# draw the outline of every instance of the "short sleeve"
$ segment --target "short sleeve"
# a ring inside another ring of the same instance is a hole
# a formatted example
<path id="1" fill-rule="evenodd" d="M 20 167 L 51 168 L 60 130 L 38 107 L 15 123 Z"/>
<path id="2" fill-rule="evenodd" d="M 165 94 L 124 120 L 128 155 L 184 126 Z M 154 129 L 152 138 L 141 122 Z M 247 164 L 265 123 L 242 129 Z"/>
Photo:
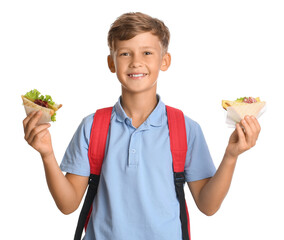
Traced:
<path id="1" fill-rule="evenodd" d="M 203 133 L 199 124 L 191 119 L 185 116 L 186 128 L 187 134 L 188 148 L 185 165 L 185 178 L 186 182 L 190 182 L 199 180 L 211 177 L 216 173 L 216 169 L 213 162 Z"/>
<path id="2" fill-rule="evenodd" d="M 88 157 L 88 151 L 89 141 L 94 114 L 91 114 L 83 119 L 72 138 L 68 146 L 61 162 L 60 167 L 62 171 L 82 176 L 90 176 L 90 167 Z"/>

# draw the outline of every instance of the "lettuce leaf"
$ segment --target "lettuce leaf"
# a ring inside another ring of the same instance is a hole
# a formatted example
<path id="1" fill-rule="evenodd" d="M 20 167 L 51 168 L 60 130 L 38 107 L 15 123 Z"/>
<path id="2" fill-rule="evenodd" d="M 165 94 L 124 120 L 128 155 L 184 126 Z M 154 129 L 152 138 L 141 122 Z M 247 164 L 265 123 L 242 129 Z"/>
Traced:
<path id="1" fill-rule="evenodd" d="M 56 113 L 54 113 L 51 117 L 51 121 L 55 122 L 56 120 Z"/>
<path id="2" fill-rule="evenodd" d="M 245 98 L 248 98 L 246 97 L 242 97 L 237 99 L 234 101 L 243 102 Z"/>
<path id="3" fill-rule="evenodd" d="M 28 99 L 33 101 L 37 99 L 39 99 L 40 93 L 37 89 L 33 89 L 35 90 L 31 90 L 31 91 L 26 93 L 24 96 L 28 98 Z"/>
<path id="4" fill-rule="evenodd" d="M 45 101 L 50 104 L 52 105 L 56 104 L 52 101 L 52 97 L 49 95 L 45 95 L 45 98 L 42 100 Z"/>

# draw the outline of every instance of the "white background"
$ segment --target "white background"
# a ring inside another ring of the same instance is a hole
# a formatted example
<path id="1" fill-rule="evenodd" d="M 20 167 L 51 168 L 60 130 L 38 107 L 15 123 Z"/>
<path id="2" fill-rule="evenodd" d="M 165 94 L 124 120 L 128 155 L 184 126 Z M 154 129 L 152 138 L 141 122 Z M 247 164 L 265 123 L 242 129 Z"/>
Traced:
<path id="1" fill-rule="evenodd" d="M 204 216 L 196 207 L 188 189 L 186 193 L 191 219 L 192 233 L 192 240 L 216 239 L 220 240 L 249 239 L 284 239 L 283 228 L 284 201 L 283 188 L 284 156 L 283 99 L 284 59 L 284 1 L 269 0 L 209 1 L 113 1 L 19 1 L 7 0 L 0 3 L 0 56 L 1 102 L 0 134 L 1 158 L 0 178 L 1 190 L 0 206 L 1 226 L 1 238 L 6 239 L 72 239 L 79 212 L 66 216 L 58 211 L 48 190 L 40 157 L 24 140 L 22 121 L 25 115 L 20 96 L 30 90 L 36 88 L 44 94 L 50 94 L 56 102 L 64 104 L 57 115 L 57 120 L 50 129 L 57 161 L 60 163 L 66 148 L 80 121 L 98 108 L 112 106 L 117 100 L 120 94 L 120 86 L 115 74 L 111 74 L 107 67 L 107 32 L 112 22 L 121 14 L 131 11 L 140 11 L 163 20 L 171 31 L 171 41 L 169 51 L 172 55 L 172 65 L 168 71 L 159 75 L 158 92 L 166 104 L 182 109 L 186 115 L 197 121 L 201 125 L 216 167 L 220 164 L 232 129 L 228 128 L 225 123 L 225 112 L 221 106 L 221 99 L 231 100 L 244 96 L 258 96 L 267 102 L 267 110 L 260 120 L 262 131 L 256 146 L 239 157 L 230 191 L 219 211 L 212 217 Z"/>

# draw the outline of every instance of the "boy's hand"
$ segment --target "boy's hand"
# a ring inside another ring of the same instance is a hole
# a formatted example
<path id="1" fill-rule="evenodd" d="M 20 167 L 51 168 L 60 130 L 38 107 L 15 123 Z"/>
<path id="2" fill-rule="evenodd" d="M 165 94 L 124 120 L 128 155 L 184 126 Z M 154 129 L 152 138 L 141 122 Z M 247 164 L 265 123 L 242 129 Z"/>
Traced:
<path id="1" fill-rule="evenodd" d="M 242 153 L 255 146 L 259 134 L 261 129 L 257 119 L 253 116 L 245 116 L 245 117 L 241 122 L 242 127 L 243 125 L 244 131 L 238 122 L 238 124 L 236 124 L 236 128 L 235 130 L 230 137 L 226 152 L 229 156 L 236 158 Z"/>
<path id="2" fill-rule="evenodd" d="M 43 112 L 39 111 L 37 112 L 35 111 L 31 113 L 23 120 L 24 134 L 25 132 L 25 139 L 28 143 L 31 146 L 36 150 L 43 156 L 46 156 L 54 152 L 53 151 L 51 141 L 51 137 L 49 132 L 47 128 L 51 126 L 49 123 L 41 124 L 38 125 L 38 122 Z"/>

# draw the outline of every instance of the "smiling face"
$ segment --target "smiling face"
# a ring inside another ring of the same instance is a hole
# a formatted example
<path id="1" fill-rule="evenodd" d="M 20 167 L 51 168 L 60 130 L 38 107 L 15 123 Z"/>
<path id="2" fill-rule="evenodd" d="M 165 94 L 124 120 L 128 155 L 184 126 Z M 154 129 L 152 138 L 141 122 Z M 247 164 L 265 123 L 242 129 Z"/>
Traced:
<path id="1" fill-rule="evenodd" d="M 116 73 L 124 91 L 128 91 L 133 93 L 137 93 L 147 91 L 156 91 L 157 80 L 160 70 L 166 71 L 170 65 L 171 59 L 170 54 L 168 53 L 163 54 L 163 50 L 158 37 L 149 32 L 145 32 L 137 35 L 131 39 L 122 41 L 116 40 L 114 43 L 114 50 L 112 54 L 108 56 L 108 64 L 111 72 Z"/>

